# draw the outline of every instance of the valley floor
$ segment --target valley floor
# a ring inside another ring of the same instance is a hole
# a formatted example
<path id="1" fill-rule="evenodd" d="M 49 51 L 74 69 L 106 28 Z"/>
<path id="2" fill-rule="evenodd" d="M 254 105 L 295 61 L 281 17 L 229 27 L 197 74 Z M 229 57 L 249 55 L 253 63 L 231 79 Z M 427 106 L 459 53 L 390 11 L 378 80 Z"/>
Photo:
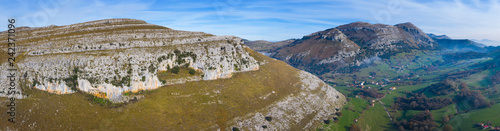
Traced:
<path id="1" fill-rule="evenodd" d="M 475 109 L 472 105 L 465 101 L 459 101 L 455 99 L 460 92 L 459 82 L 463 82 L 472 90 L 478 91 L 485 97 L 485 101 L 493 103 L 500 103 L 500 85 L 491 85 L 488 78 L 493 75 L 495 71 L 500 71 L 499 67 L 477 69 L 495 60 L 491 58 L 468 59 L 449 62 L 445 61 L 440 52 L 430 51 L 411 51 L 413 52 L 400 53 L 394 56 L 389 59 L 385 59 L 377 63 L 350 74 L 335 75 L 329 74 L 323 75 L 332 86 L 347 96 L 349 101 L 342 110 L 342 114 L 337 121 L 317 127 L 320 130 L 349 130 L 353 129 L 378 131 L 385 130 L 398 130 L 397 122 L 404 119 L 409 120 L 425 110 L 403 110 L 395 107 L 396 98 L 405 97 L 410 97 L 410 94 L 425 94 L 429 99 L 438 98 L 449 98 L 453 100 L 453 104 L 434 110 L 429 110 L 437 127 L 435 128 L 442 128 L 447 124 L 452 125 L 454 130 L 468 131 L 473 130 L 482 130 L 482 128 L 477 127 L 475 123 L 487 123 L 492 126 L 500 126 L 500 104 L 495 104 L 490 107 L 486 107 Z M 454 92 L 446 95 L 436 95 L 429 90 L 431 85 L 441 82 L 447 77 L 452 77 L 454 76 L 461 76 L 454 79 L 457 87 Z M 377 90 L 385 96 L 381 98 L 375 98 L 366 94 L 360 93 L 363 90 L 368 90 L 368 88 Z M 388 110 L 387 114 L 384 108 Z M 391 116 L 394 122 L 391 122 Z"/>

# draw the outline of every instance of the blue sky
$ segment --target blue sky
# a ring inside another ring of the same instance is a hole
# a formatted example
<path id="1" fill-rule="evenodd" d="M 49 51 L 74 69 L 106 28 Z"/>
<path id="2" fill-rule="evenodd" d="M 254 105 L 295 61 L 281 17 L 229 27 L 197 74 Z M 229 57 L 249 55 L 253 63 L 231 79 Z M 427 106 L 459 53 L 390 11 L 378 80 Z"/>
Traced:
<path id="1" fill-rule="evenodd" d="M 33 26 L 64 25 L 102 19 L 115 18 L 131 18 L 144 20 L 150 23 L 160 25 L 179 30 L 200 31 L 218 35 L 234 35 L 245 39 L 278 41 L 293 38 L 299 38 L 314 32 L 353 22 L 362 21 L 372 23 L 379 23 L 392 25 L 405 22 L 411 22 L 419 27 L 427 33 L 445 34 L 453 38 L 484 39 L 500 41 L 500 0 L 413 0 L 273 0 L 208 0 L 204 1 L 172 0 L 154 1 L 132 0 L 36 0 L 29 1 L 18 0 L 1 0 L 0 11 L 1 24 L 6 25 L 0 27 L 1 30 L 6 30 L 7 18 L 16 18 L 18 26 Z"/>

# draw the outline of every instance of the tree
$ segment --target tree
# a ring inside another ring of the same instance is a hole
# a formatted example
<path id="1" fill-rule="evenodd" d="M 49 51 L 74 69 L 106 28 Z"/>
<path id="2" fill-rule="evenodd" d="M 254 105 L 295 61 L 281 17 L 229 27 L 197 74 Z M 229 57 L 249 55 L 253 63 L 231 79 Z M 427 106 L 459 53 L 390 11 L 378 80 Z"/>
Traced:
<path id="1" fill-rule="evenodd" d="M 177 49 L 176 49 L 175 48 L 174 53 L 177 55 L 181 53 L 181 51 Z"/>
<path id="2" fill-rule="evenodd" d="M 400 126 L 398 127 L 399 131 L 405 131 L 404 127 L 402 126 Z"/>
<path id="3" fill-rule="evenodd" d="M 376 77 L 374 76 L 376 76 L 376 72 L 372 72 L 374 71 L 370 72 L 369 71 L 370 76 Z"/>
<path id="4" fill-rule="evenodd" d="M 342 112 L 339 112 L 335 113 L 338 117 L 341 117 L 342 116 Z"/>
<path id="5" fill-rule="evenodd" d="M 179 70 L 180 72 L 180 67 L 176 66 L 174 66 L 171 70 L 172 73 L 177 74 L 178 74 Z"/>
<path id="6" fill-rule="evenodd" d="M 356 126 L 358 125 L 352 124 L 349 130 L 352 131 L 361 131 L 360 127 Z"/>
<path id="7" fill-rule="evenodd" d="M 443 118 L 442 124 L 443 123 L 444 124 L 448 122 L 449 122 L 449 116 L 448 115 L 444 115 Z"/>
<path id="8" fill-rule="evenodd" d="M 192 76 L 193 75 L 197 72 L 193 69 L 191 68 L 190 67 L 189 72 Z"/>
<path id="9" fill-rule="evenodd" d="M 449 124 L 447 124 L 443 127 L 443 131 L 453 131 L 453 127 Z"/>

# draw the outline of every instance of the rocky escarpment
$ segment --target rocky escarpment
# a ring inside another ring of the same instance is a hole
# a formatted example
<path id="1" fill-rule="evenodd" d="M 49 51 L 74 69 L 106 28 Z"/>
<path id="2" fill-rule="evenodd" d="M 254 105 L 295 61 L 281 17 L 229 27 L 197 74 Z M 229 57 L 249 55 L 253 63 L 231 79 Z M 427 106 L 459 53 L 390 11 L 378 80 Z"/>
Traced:
<path id="1" fill-rule="evenodd" d="M 126 19 L 109 19 L 64 26 L 55 26 L 36 28 L 22 28 L 17 31 L 17 50 L 18 54 L 16 63 L 20 77 L 28 86 L 58 94 L 66 94 L 81 91 L 112 100 L 116 102 L 122 102 L 129 98 L 122 98 L 122 93 L 154 89 L 164 85 L 177 84 L 188 81 L 211 80 L 222 78 L 229 78 L 235 72 L 258 70 L 259 66 L 256 60 L 245 51 L 241 39 L 231 36 L 216 36 L 204 33 L 180 31 L 146 23 L 140 20 Z M 158 72 L 167 71 L 175 67 L 191 68 L 203 74 L 199 76 L 162 80 L 158 79 Z M 1 75 L 7 75 L 7 63 L 2 63 Z M 8 79 L 2 79 L 2 83 L 7 83 Z M 23 97 L 18 93 L 17 98 Z M 7 96 L 3 92 L 0 96 Z M 6 44 L 1 44 L 4 49 Z M 1 34 L 2 38 L 7 35 Z M 5 87 L 0 90 L 7 90 Z"/>
<path id="2" fill-rule="evenodd" d="M 346 101 L 346 98 L 339 92 L 329 86 L 315 76 L 302 70 L 299 74 L 302 84 L 299 92 L 291 95 L 287 97 L 283 100 L 272 104 L 263 109 L 245 116 L 236 118 L 231 123 L 233 128 L 234 127 L 252 130 L 259 130 L 263 129 L 261 125 L 263 125 L 270 130 L 306 130 L 314 127 L 318 121 L 328 120 L 333 117 L 338 117 L 333 112 L 337 112 L 334 110 L 339 110 Z M 294 114 L 289 114 L 289 112 L 297 112 Z M 230 130 L 230 128 L 226 128 L 226 130 Z M 265 120 L 267 116 L 268 120 Z"/>

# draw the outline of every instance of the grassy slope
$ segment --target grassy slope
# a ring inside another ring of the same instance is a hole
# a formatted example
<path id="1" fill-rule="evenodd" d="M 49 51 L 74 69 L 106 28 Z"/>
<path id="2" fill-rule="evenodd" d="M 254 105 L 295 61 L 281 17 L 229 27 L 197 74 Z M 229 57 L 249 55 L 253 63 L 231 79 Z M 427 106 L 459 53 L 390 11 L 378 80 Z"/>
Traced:
<path id="1" fill-rule="evenodd" d="M 354 122 L 355 119 L 359 119 L 360 116 L 363 111 L 369 103 L 367 101 L 360 98 L 353 98 L 352 100 L 345 105 L 341 111 L 342 113 L 342 115 L 339 119 L 338 123 L 335 123 L 333 122 L 329 124 L 324 124 L 322 125 L 323 129 L 331 130 L 336 131 L 345 130 L 349 130 L 349 127 L 356 122 Z"/>
<path id="2" fill-rule="evenodd" d="M 301 81 L 297 76 L 297 69 L 287 65 L 283 62 L 271 59 L 255 52 L 251 51 L 251 55 L 261 62 L 264 60 L 270 63 L 261 66 L 260 70 L 256 71 L 239 73 L 235 74 L 232 78 L 209 81 L 189 82 L 185 84 L 175 85 L 163 87 L 156 90 L 145 92 L 145 98 L 136 103 L 126 105 L 114 108 L 100 105 L 92 102 L 87 95 L 80 93 L 61 95 L 56 95 L 34 89 L 26 91 L 32 97 L 16 101 L 18 114 L 16 115 L 18 123 L 14 124 L 4 122 L 0 123 L 0 127 L 14 127 L 22 130 L 26 130 L 30 128 L 28 125 L 35 123 L 35 129 L 55 130 L 59 129 L 82 130 L 194 130 L 206 129 L 215 124 L 223 128 L 227 121 L 262 108 L 290 94 L 298 91 L 299 87 L 293 85 Z M 262 101 L 259 97 L 273 91 L 277 92 Z M 7 113 L 1 113 L 0 118 L 7 118 Z M 6 106 L 0 106 L 0 110 L 6 110 Z M 7 98 L 0 98 L 3 102 Z M 220 90 L 220 94 L 214 93 Z"/>
<path id="3" fill-rule="evenodd" d="M 494 126 L 500 126 L 500 111 L 497 109 L 500 109 L 500 104 L 496 104 L 491 107 L 492 108 L 487 108 L 475 110 L 471 111 L 467 113 L 460 114 L 454 117 L 450 120 L 449 124 L 453 125 L 454 130 L 461 131 L 481 130 L 479 128 L 475 128 L 474 126 L 475 122 L 483 122 L 491 121 Z"/>
<path id="4" fill-rule="evenodd" d="M 363 130 L 383 131 L 388 130 L 397 130 L 394 126 L 389 117 L 385 111 L 382 104 L 378 103 L 376 103 L 374 107 L 370 107 L 369 109 L 365 110 L 363 114 L 360 116 L 358 124 Z"/>

